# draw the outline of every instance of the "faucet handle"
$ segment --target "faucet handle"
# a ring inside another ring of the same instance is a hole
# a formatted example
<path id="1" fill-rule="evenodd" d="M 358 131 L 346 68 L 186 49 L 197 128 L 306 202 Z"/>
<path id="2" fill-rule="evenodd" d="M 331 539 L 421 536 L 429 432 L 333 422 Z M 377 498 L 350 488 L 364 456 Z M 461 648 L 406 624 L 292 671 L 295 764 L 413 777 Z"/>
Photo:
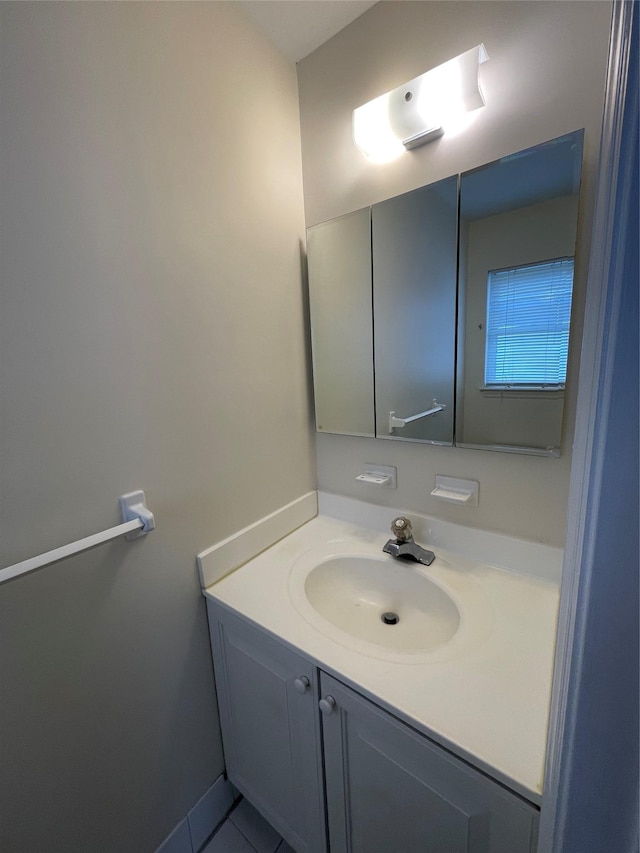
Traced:
<path id="1" fill-rule="evenodd" d="M 394 519 L 391 524 L 391 531 L 399 542 L 404 542 L 412 540 L 412 525 L 410 519 L 402 516 Z"/>

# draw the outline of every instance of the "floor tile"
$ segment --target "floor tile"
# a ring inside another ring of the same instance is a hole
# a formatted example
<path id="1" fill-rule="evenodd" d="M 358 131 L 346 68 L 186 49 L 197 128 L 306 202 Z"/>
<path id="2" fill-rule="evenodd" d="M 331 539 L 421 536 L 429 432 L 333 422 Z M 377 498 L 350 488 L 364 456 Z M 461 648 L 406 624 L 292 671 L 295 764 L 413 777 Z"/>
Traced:
<path id="1" fill-rule="evenodd" d="M 231 821 L 227 819 L 202 851 L 200 853 L 255 853 L 255 849 Z"/>
<path id="2" fill-rule="evenodd" d="M 250 842 L 258 853 L 275 853 L 282 840 L 279 834 L 273 828 L 247 800 L 243 799 L 231 813 L 229 818 Z"/>

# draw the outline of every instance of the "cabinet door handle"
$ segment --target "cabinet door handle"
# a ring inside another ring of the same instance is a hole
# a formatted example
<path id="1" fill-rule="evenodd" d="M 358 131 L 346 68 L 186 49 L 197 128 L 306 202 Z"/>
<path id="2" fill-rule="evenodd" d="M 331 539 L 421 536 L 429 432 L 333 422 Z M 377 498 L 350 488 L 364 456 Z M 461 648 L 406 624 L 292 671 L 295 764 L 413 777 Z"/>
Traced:
<path id="1" fill-rule="evenodd" d="M 294 687 L 298 693 L 303 694 L 307 691 L 310 685 L 310 680 L 305 676 L 294 679 Z"/>
<path id="2" fill-rule="evenodd" d="M 336 706 L 336 700 L 331 695 L 327 695 L 327 696 L 319 701 L 319 707 L 323 714 L 328 715 L 332 714 Z"/>

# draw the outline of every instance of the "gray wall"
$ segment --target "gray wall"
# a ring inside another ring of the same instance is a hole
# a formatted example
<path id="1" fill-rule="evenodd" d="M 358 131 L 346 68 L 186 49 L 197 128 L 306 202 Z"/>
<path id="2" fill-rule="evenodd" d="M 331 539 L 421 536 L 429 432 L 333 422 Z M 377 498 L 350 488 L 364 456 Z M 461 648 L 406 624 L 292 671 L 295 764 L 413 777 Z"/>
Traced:
<path id="1" fill-rule="evenodd" d="M 304 237 L 296 68 L 277 53 L 229 3 L 1 3 L 2 45 L 1 529 L 2 567 L 118 523 L 117 496 L 142 487 L 159 525 L 153 534 L 135 543 L 116 542 L 0 587 L 1 849 L 10 853 L 142 853 L 153 850 L 223 770 L 205 614 L 194 563 L 196 553 L 314 487 L 300 249 Z"/>
<path id="2" fill-rule="evenodd" d="M 552 459 L 331 435 L 318 435 L 318 475 L 320 488 L 390 506 L 400 506 L 454 521 L 562 546 L 575 407 L 581 324 L 603 100 L 603 92 L 611 8 L 610 2 L 483 2 L 394 2 L 379 3 L 298 65 L 306 221 L 309 226 L 468 169 L 579 128 L 585 127 L 584 193 L 578 236 L 574 331 L 570 356 L 562 458 Z M 488 106 L 478 111 L 471 127 L 456 136 L 444 137 L 384 165 L 371 164 L 352 144 L 351 110 L 482 42 L 491 58 L 480 70 Z M 473 478 L 480 481 L 480 505 L 476 508 L 456 507 L 430 498 L 436 474 Z M 381 490 L 355 482 L 366 461 L 398 466 L 398 491 Z"/>

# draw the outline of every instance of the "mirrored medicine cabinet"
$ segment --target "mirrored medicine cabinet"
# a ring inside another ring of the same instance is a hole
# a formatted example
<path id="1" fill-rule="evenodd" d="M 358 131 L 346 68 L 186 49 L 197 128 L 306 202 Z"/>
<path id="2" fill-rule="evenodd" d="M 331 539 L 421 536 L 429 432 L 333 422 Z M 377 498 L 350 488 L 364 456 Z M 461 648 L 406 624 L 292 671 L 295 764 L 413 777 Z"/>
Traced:
<path id="1" fill-rule="evenodd" d="M 542 455 L 558 455 L 561 439 L 583 142 L 581 130 L 307 229 L 307 240 L 312 348 L 317 431 Z"/>

